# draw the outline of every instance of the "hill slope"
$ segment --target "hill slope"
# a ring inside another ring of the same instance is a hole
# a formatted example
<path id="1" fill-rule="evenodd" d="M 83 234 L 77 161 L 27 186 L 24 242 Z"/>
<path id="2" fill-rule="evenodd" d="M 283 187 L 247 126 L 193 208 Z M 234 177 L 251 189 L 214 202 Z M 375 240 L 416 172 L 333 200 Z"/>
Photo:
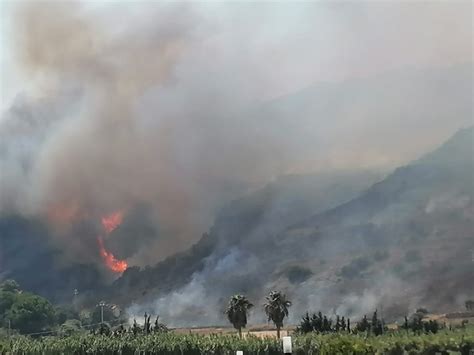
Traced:
<path id="1" fill-rule="evenodd" d="M 292 321 L 296 321 L 302 312 L 308 309 L 332 310 L 349 315 L 358 316 L 377 307 L 383 307 L 386 316 L 400 316 L 417 306 L 433 307 L 440 311 L 455 309 L 473 293 L 472 255 L 474 226 L 473 127 L 459 131 L 438 149 L 406 166 L 397 169 L 383 180 L 351 200 L 318 212 L 310 217 L 299 215 L 304 222 L 297 222 L 298 216 L 285 213 L 272 215 L 267 224 L 262 222 L 268 206 L 251 202 L 265 197 L 265 190 L 236 203 L 223 212 L 210 232 L 188 252 L 169 259 L 145 271 L 129 270 L 114 285 L 114 294 L 124 301 L 136 300 L 130 311 L 140 313 L 144 309 L 150 309 L 174 324 L 220 323 L 223 319 L 220 311 L 229 295 L 236 292 L 246 292 L 257 304 L 263 302 L 264 293 L 273 288 L 284 289 L 293 300 Z M 254 322 L 266 321 L 258 308 L 253 316 Z M 136 291 L 133 295 L 127 293 L 132 289 Z M 138 298 L 137 292 L 145 292 Z"/>
<path id="2" fill-rule="evenodd" d="M 136 267 L 130 268 L 115 282 L 111 290 L 114 299 L 126 303 L 132 300 L 149 301 L 187 285 L 200 273 L 204 279 L 209 272 L 215 275 L 214 271 L 225 273 L 223 266 L 229 259 L 238 258 L 234 262 L 239 262 L 238 259 L 253 255 L 264 248 L 261 243 L 277 233 L 281 233 L 287 226 L 313 214 L 327 209 L 349 200 L 365 189 L 372 182 L 380 178 L 380 174 L 367 171 L 360 172 L 343 172 L 309 175 L 293 175 L 281 177 L 257 191 L 232 202 L 219 213 L 213 226 L 208 233 L 203 236 L 200 241 L 187 251 L 170 257 L 154 266 L 141 269 Z M 220 281 L 219 293 L 226 294 L 228 289 L 234 289 L 237 281 L 229 278 L 229 286 Z M 239 281 L 241 286 L 250 290 L 255 280 L 243 278 Z M 218 262 L 222 266 L 215 266 Z"/>
<path id="3" fill-rule="evenodd" d="M 328 263 L 321 273 L 336 281 L 329 285 L 322 285 L 314 279 L 298 292 L 304 296 L 305 288 L 318 287 L 318 299 L 322 307 L 340 307 L 367 312 L 370 307 L 386 305 L 388 314 L 402 315 L 415 307 L 423 305 L 442 311 L 451 310 L 461 306 L 462 300 L 473 295 L 474 276 L 472 272 L 472 251 L 474 247 L 474 196 L 473 127 L 458 132 L 438 149 L 407 166 L 397 169 L 384 180 L 368 189 L 362 196 L 338 207 L 312 217 L 286 231 L 276 242 L 277 248 L 285 251 L 281 258 L 297 255 L 303 260 L 324 258 Z"/>

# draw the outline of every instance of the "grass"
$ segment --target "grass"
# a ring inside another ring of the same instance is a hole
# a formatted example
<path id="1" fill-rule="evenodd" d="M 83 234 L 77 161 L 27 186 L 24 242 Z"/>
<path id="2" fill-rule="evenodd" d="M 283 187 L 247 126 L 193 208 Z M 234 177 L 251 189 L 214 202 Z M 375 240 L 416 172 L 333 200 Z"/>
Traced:
<path id="1" fill-rule="evenodd" d="M 63 337 L 54 337 L 32 338 L 19 336 L 0 338 L 0 354 L 118 354 L 125 355 L 129 354 L 190 355 L 212 354 L 217 355 L 228 355 L 235 354 L 236 350 L 243 350 L 245 355 L 282 355 L 280 341 L 273 338 L 261 338 L 250 336 L 245 339 L 240 339 L 233 335 L 215 335 L 179 334 L 170 332 L 135 336 L 130 334 L 114 337 L 86 334 Z M 376 337 L 365 334 L 312 334 L 293 336 L 293 353 L 299 355 L 368 354 L 407 355 L 421 354 L 425 355 L 446 354 L 456 354 L 469 355 L 474 349 L 474 328 L 470 327 L 463 330 L 449 331 L 442 331 L 437 334 L 425 334 L 417 336 L 400 331 L 386 334 L 382 336 Z"/>

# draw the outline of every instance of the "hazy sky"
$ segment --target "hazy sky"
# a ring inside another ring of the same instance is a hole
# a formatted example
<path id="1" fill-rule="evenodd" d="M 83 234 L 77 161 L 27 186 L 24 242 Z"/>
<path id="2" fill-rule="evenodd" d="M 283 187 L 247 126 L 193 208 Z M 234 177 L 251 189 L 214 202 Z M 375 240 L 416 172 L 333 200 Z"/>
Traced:
<path id="1" fill-rule="evenodd" d="M 470 61 L 472 57 L 472 1 L 378 1 L 252 2 L 221 1 L 217 2 L 192 2 L 182 4 L 183 13 L 192 13 L 197 40 L 193 45 L 197 47 L 193 59 L 207 61 L 210 55 L 215 62 L 213 70 L 220 75 L 229 75 L 233 66 L 238 67 L 241 85 L 246 85 L 255 98 L 270 98 L 300 89 L 318 81 L 337 81 L 407 66 L 435 66 Z M 5 1 L 1 2 L 1 21 L 2 107 L 5 108 L 16 93 L 28 87 L 32 83 L 17 72 L 14 50 L 16 29 L 12 24 L 12 17 L 15 9 L 21 1 Z M 94 1 L 83 3 L 90 15 L 101 18 L 119 31 L 121 26 L 136 26 L 150 17 L 150 8 L 158 7 L 165 2 L 141 1 Z"/>

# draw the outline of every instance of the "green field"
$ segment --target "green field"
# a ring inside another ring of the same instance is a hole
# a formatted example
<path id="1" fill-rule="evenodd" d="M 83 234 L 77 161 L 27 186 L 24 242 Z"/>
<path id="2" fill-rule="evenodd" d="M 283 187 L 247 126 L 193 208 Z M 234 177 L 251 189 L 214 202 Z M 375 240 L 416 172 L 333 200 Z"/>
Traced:
<path id="1" fill-rule="evenodd" d="M 30 338 L 21 336 L 5 337 L 0 340 L 0 353 L 5 354 L 139 354 L 161 354 L 166 355 L 197 354 L 235 354 L 236 350 L 243 350 L 245 354 L 282 354 L 281 342 L 274 338 L 259 338 L 250 336 L 244 339 L 229 335 L 186 335 L 171 332 L 146 335 L 135 335 L 129 334 L 118 336 L 106 336 L 87 334 L 65 337 L 52 337 Z M 458 354 L 467 355 L 473 353 L 474 345 L 474 329 L 471 327 L 463 330 L 451 331 L 443 331 L 437 334 L 429 334 L 417 336 L 400 332 L 388 334 L 376 337 L 363 334 L 310 334 L 293 337 L 293 354 L 400 354 Z"/>

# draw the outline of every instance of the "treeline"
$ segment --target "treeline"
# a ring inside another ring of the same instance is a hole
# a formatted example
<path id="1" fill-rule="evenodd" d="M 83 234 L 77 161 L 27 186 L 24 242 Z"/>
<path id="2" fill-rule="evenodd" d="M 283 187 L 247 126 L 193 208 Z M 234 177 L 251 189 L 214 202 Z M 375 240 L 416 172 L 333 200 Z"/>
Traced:
<path id="1" fill-rule="evenodd" d="M 353 333 L 358 333 L 365 332 L 377 336 L 384 334 L 388 329 L 383 319 L 379 318 L 377 310 L 375 310 L 370 320 L 365 314 L 352 328 L 350 319 L 343 316 L 336 315 L 335 319 L 322 314 L 322 312 L 314 313 L 311 315 L 307 312 L 302 318 L 300 324 L 297 328 L 297 332 L 304 334 L 312 332 L 321 333 L 336 333 L 340 332 Z M 410 317 L 405 317 L 404 324 L 400 327 L 407 331 L 411 331 L 415 334 L 428 333 L 436 334 L 442 327 L 435 319 L 423 320 L 428 311 L 422 312 L 418 310 Z"/>
<path id="2" fill-rule="evenodd" d="M 336 316 L 335 322 L 329 317 L 325 315 L 323 316 L 322 312 L 314 313 L 311 315 L 307 312 L 303 317 L 300 324 L 296 330 L 300 333 L 307 333 L 311 332 L 324 333 L 344 331 L 351 332 L 351 324 L 349 317 L 346 321 L 345 317 Z"/>
<path id="3" fill-rule="evenodd" d="M 304 334 L 313 332 L 318 333 L 367 333 L 375 336 L 379 336 L 385 333 L 388 329 L 383 319 L 379 317 L 378 311 L 375 310 L 370 319 L 365 315 L 352 326 L 351 319 L 344 316 L 336 315 L 334 319 L 325 315 L 321 312 L 310 314 L 307 312 L 303 317 L 297 329 L 297 333 Z M 288 309 L 291 305 L 291 301 L 289 301 L 285 295 L 277 291 L 272 291 L 266 298 L 267 302 L 263 306 L 269 320 L 275 324 L 277 331 L 277 337 L 280 338 L 280 330 L 283 326 L 283 319 L 288 316 Z M 248 311 L 254 306 L 244 295 L 235 295 L 231 297 L 226 313 L 230 322 L 239 332 L 240 337 L 242 329 L 246 327 Z M 409 318 L 405 316 L 405 321 L 401 328 L 407 331 L 411 331 L 415 334 L 428 333 L 436 334 L 442 326 L 437 321 L 432 319 L 426 320 L 424 318 L 428 312 L 425 308 L 420 308 Z"/>
<path id="4" fill-rule="evenodd" d="M 378 318 L 377 309 L 369 322 L 367 316 L 365 316 L 351 328 L 351 322 L 350 318 L 346 318 L 343 316 L 336 315 L 335 320 L 327 316 L 322 314 L 322 312 L 314 313 L 311 315 L 308 313 L 303 317 L 297 329 L 298 333 L 307 333 L 311 332 L 322 333 L 329 333 L 346 332 L 350 333 L 367 332 L 376 336 L 381 335 L 387 330 L 387 328 L 382 320 Z"/>
<path id="5" fill-rule="evenodd" d="M 114 314 L 115 309 L 113 305 L 106 305 L 102 309 L 97 306 L 89 312 L 79 312 L 69 305 L 53 305 L 45 298 L 35 294 L 22 290 L 19 284 L 13 280 L 6 280 L 0 284 L 0 335 L 3 334 L 9 335 L 17 333 L 21 334 L 38 335 L 60 334 L 65 335 L 71 334 L 81 330 L 93 329 L 106 321 L 112 324 L 118 324 L 128 320 Z"/>
<path id="6" fill-rule="evenodd" d="M 28 292 L 23 291 L 15 281 L 7 280 L 0 284 L 0 333 L 11 334 L 15 333 L 33 335 L 69 335 L 79 332 L 89 331 L 94 334 L 101 335 L 122 335 L 127 334 L 136 335 L 141 334 L 162 333 L 168 330 L 165 324 L 159 322 L 159 316 L 151 320 L 151 315 L 145 314 L 143 325 L 139 325 L 136 320 L 128 327 L 128 318 L 115 306 L 101 302 L 89 311 L 78 312 L 71 307 L 63 306 L 54 306 L 46 299 Z M 351 320 L 347 317 L 336 315 L 332 318 L 320 312 L 311 314 L 307 312 L 303 317 L 297 329 L 298 333 L 366 333 L 377 336 L 384 334 L 388 330 L 384 321 L 375 309 L 370 319 L 366 316 L 352 324 Z M 289 309 L 293 303 L 280 291 L 271 291 L 267 296 L 263 307 L 268 319 L 275 325 L 278 339 L 285 319 L 289 314 Z M 246 327 L 249 312 L 254 306 L 245 296 L 238 294 L 230 298 L 225 314 L 230 322 L 242 338 L 242 329 Z M 442 325 L 433 319 L 426 319 L 427 309 L 419 308 L 412 316 L 406 317 L 401 329 L 415 334 L 428 333 L 436 333 L 447 325 Z M 473 301 L 466 301 L 466 308 L 471 309 Z"/>
<path id="7" fill-rule="evenodd" d="M 409 330 L 416 334 L 420 334 L 424 332 L 427 333 L 437 333 L 440 328 L 445 328 L 445 325 L 442 326 L 435 320 L 430 319 L 426 321 L 424 319 L 428 312 L 425 308 L 420 308 L 409 318 L 405 315 L 404 323 L 401 329 L 405 329 L 408 333 Z"/>

